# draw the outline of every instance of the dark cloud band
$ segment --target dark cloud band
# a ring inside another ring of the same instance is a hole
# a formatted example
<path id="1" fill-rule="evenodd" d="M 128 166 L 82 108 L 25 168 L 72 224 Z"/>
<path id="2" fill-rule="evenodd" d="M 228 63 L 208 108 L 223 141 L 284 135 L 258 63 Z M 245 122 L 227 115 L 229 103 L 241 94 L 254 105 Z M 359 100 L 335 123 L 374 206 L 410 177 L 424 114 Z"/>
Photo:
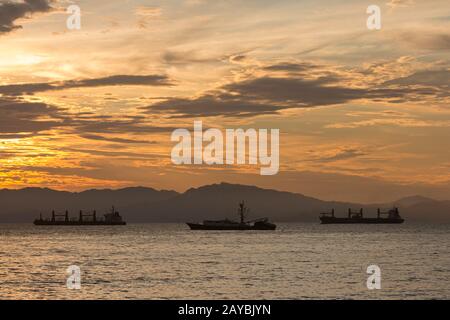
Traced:
<path id="1" fill-rule="evenodd" d="M 114 75 L 106 77 L 80 80 L 71 80 L 59 82 L 45 83 L 33 83 L 6 85 L 0 86 L 0 94 L 11 96 L 25 95 L 26 94 L 30 95 L 39 92 L 69 89 L 76 88 L 101 87 L 104 86 L 138 86 L 136 85 L 145 86 L 168 86 L 172 85 L 168 77 L 164 75 Z"/>
<path id="2" fill-rule="evenodd" d="M 15 21 L 19 19 L 27 16 L 34 13 L 47 12 L 52 9 L 50 5 L 51 0 L 25 0 L 21 2 L 5 1 L 0 1 L 0 35 L 3 34 L 8 33 L 21 28 L 21 26 L 15 24 Z"/>

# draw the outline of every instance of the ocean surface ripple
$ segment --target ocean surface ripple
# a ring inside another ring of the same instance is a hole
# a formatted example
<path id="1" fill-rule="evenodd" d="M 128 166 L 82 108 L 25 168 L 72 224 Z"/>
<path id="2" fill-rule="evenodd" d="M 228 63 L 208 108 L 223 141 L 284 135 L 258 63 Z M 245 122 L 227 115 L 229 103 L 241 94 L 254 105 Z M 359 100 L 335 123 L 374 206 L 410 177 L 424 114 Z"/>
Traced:
<path id="1" fill-rule="evenodd" d="M 38 227 L 22 224 L 0 224 L 0 298 L 5 299 L 441 299 L 450 299 L 450 225 L 442 225 L 321 225 L 312 223 L 280 224 L 276 231 L 192 231 L 182 224 L 137 224 L 120 227 Z M 373 263 L 381 268 L 381 290 L 368 290 L 366 284 L 368 276 L 365 269 Z M 70 290 L 66 287 L 67 269 L 71 264 L 81 267 L 81 290 Z"/>

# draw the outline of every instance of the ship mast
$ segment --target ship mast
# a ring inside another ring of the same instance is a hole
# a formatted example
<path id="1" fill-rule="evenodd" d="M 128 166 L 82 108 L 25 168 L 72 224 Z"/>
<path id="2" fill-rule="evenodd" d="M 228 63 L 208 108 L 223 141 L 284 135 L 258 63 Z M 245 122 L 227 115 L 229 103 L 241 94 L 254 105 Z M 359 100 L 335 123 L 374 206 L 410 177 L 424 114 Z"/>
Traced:
<path id="1" fill-rule="evenodd" d="M 245 216 L 248 211 L 248 210 L 245 206 L 245 202 L 243 201 L 239 203 L 239 207 L 238 214 L 240 217 L 240 222 L 241 224 L 245 223 Z"/>

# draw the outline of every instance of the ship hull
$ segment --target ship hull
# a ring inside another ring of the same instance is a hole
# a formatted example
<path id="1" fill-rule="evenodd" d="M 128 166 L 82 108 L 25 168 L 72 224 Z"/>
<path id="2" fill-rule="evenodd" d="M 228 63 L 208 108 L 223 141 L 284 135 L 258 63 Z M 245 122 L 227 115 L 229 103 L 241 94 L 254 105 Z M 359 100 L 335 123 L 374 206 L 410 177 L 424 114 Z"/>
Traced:
<path id="1" fill-rule="evenodd" d="M 34 225 L 39 226 L 111 226 L 122 225 L 126 225 L 126 222 L 115 222 L 95 221 L 97 222 L 89 221 L 84 222 L 76 221 L 42 221 L 36 220 L 38 221 L 34 221 Z"/>
<path id="2" fill-rule="evenodd" d="M 275 230 L 277 226 L 273 224 L 255 225 L 239 224 L 227 226 L 218 226 L 199 224 L 191 223 L 187 223 L 191 230 L 217 230 L 221 231 L 232 230 Z"/>
<path id="3" fill-rule="evenodd" d="M 321 220 L 321 224 L 400 224 L 404 222 L 404 219 L 375 218 L 347 218 L 325 217 L 321 217 L 320 220 Z"/>

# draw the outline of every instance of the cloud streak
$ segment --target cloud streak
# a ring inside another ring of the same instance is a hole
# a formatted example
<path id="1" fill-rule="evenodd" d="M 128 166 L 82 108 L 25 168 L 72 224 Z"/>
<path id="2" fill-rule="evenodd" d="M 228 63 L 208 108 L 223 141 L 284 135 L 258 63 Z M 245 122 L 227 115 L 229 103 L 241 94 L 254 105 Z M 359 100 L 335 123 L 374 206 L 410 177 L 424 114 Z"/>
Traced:
<path id="1" fill-rule="evenodd" d="M 175 130 L 175 127 L 168 127 L 152 124 L 143 116 L 123 116 L 119 118 L 107 115 L 98 115 L 87 112 L 75 113 L 71 113 L 65 108 L 41 102 L 30 102 L 20 98 L 6 97 L 0 97 L 0 138 L 6 139 L 21 138 L 27 138 L 39 135 L 43 135 L 45 131 L 56 129 L 63 130 L 67 133 L 81 136 L 86 139 L 126 144 L 153 144 L 156 142 L 124 137 L 111 137 L 110 134 L 140 134 L 167 133 Z"/>
<path id="2" fill-rule="evenodd" d="M 156 142 L 152 141 L 138 140 L 133 139 L 129 139 L 114 137 L 108 137 L 100 135 L 90 134 L 81 134 L 80 136 L 85 139 L 100 141 L 104 141 L 117 143 L 126 144 L 153 144 Z"/>
<path id="3" fill-rule="evenodd" d="M 0 98 L 0 133 L 5 134 L 30 133 L 34 133 L 51 129 L 61 124 L 61 117 L 60 115 L 61 109 L 44 103 L 32 102 L 28 102 L 17 100 Z"/>
<path id="4" fill-rule="evenodd" d="M 25 95 L 26 94 L 31 95 L 40 92 L 61 90 L 77 88 L 82 88 L 112 86 L 168 86 L 172 85 L 169 79 L 166 75 L 114 75 L 112 76 L 91 79 L 75 80 L 70 80 L 58 82 L 44 83 L 37 83 L 15 84 L 0 86 L 0 94 L 11 96 Z"/>
<path id="5" fill-rule="evenodd" d="M 224 85 L 214 90 L 209 91 L 200 96 L 193 98 L 169 98 L 143 108 L 144 112 L 165 114 L 172 118 L 204 117 L 213 116 L 248 117 L 260 115 L 275 114 L 284 109 L 299 108 L 310 108 L 322 106 L 340 105 L 362 99 L 395 103 L 406 101 L 418 101 L 426 98 L 431 99 L 448 95 L 447 87 L 448 71 L 444 70 L 418 72 L 408 77 L 399 78 L 376 85 L 365 87 L 355 87 L 347 83 L 358 81 L 355 74 L 341 74 L 331 71 L 321 73 L 320 66 L 308 63 L 282 63 L 261 68 L 264 74 Z"/>

